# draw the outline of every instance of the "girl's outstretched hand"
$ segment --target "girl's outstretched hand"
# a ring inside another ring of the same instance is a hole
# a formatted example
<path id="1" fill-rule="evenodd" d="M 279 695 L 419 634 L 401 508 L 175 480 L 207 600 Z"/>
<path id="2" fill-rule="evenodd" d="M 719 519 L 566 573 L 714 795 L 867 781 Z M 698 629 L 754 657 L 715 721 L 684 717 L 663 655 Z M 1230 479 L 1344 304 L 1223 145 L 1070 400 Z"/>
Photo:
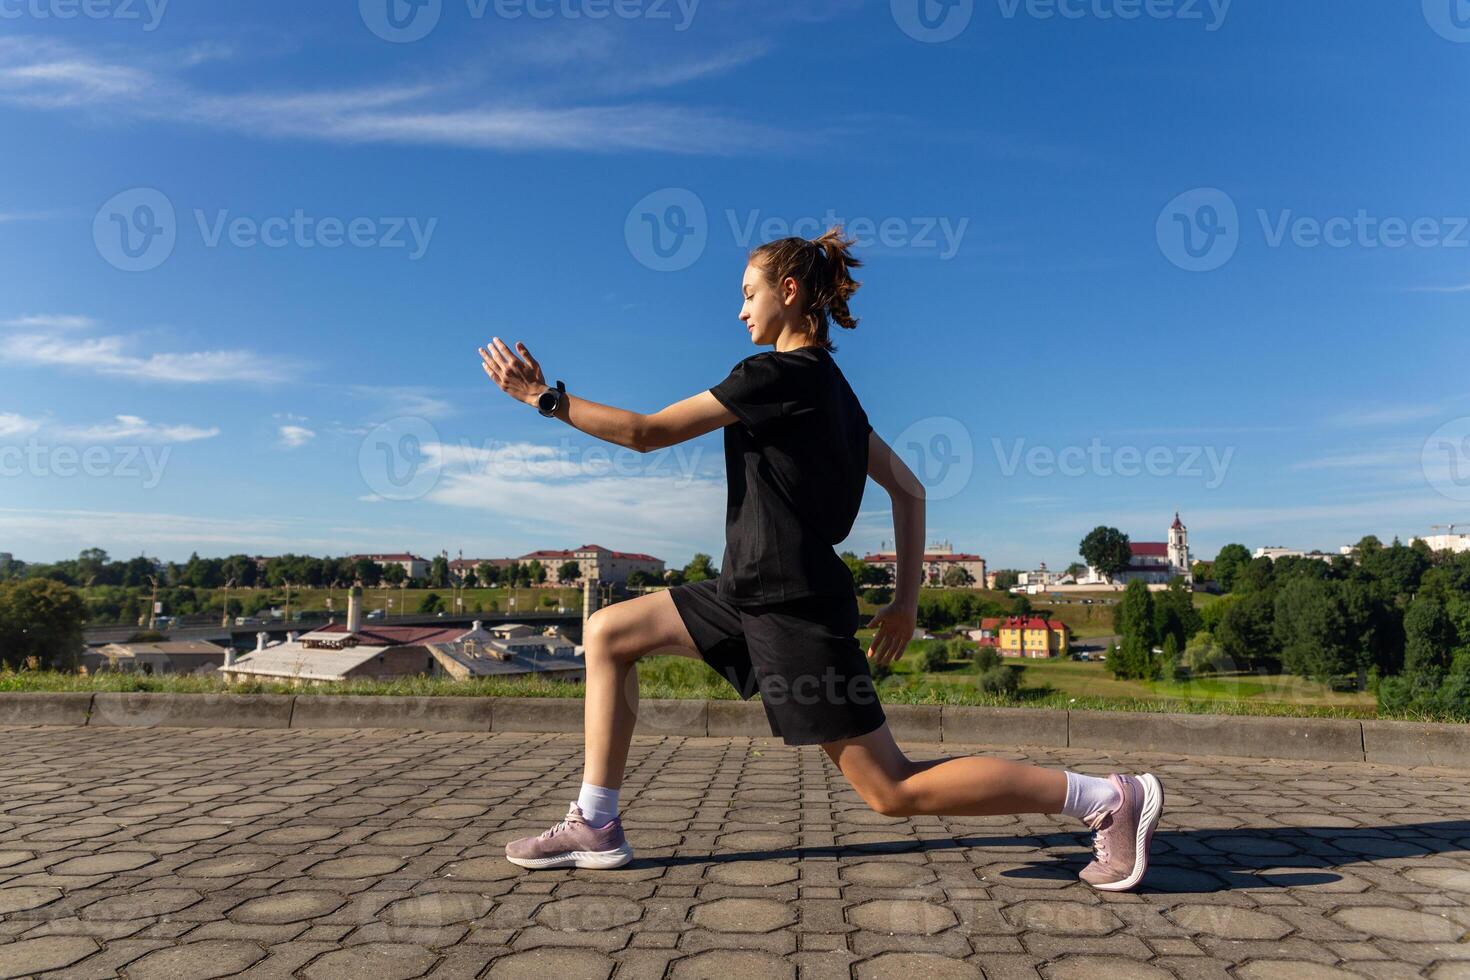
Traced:
<path id="1" fill-rule="evenodd" d="M 508 348 L 497 336 L 487 346 L 478 349 L 485 373 L 506 393 L 521 402 L 535 406 L 540 395 L 547 387 L 541 367 L 524 343 L 517 342 L 516 348 L 524 361 Z"/>
<path id="2" fill-rule="evenodd" d="M 913 635 L 917 620 L 916 609 L 911 604 L 888 603 L 879 609 L 867 626 L 878 627 L 866 655 L 877 665 L 886 665 L 899 659 L 903 654 Z"/>

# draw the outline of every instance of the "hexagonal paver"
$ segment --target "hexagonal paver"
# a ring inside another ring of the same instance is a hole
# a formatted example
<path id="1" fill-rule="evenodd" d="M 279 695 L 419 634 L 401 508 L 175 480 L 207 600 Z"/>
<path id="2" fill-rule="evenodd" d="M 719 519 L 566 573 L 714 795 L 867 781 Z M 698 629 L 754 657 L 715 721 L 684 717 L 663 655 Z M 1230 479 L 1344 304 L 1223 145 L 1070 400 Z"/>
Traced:
<path id="1" fill-rule="evenodd" d="M 59 899 L 62 895 L 61 890 L 53 887 L 31 886 L 19 886 L 17 887 L 0 887 L 0 915 L 38 908 Z"/>
<path id="2" fill-rule="evenodd" d="M 1135 960 L 1120 956 L 1069 955 L 1059 961 L 1042 968 L 1042 974 L 1049 980 L 1097 980 L 1101 978 L 1116 978 L 1130 980 L 1174 980 L 1174 975 L 1166 970 Z M 1286 975 L 1279 975 L 1284 979 Z"/>
<path id="3" fill-rule="evenodd" d="M 71 858 L 50 866 L 48 870 L 50 874 L 86 876 L 121 873 L 144 867 L 156 861 L 157 857 L 154 853 L 127 851 L 110 851 L 97 854 Z"/>
<path id="4" fill-rule="evenodd" d="M 1100 906 L 1067 901 L 1026 901 L 1005 909 L 1003 914 L 1013 924 L 1025 930 L 1054 935 L 1098 936 L 1108 934 L 1122 927 L 1122 922 L 1111 912 Z"/>
<path id="5" fill-rule="evenodd" d="M 335 892 L 306 890 L 297 890 L 250 899 L 230 910 L 227 915 L 231 921 L 247 924 L 286 924 L 306 921 L 329 914 L 344 905 L 347 898 Z"/>
<path id="6" fill-rule="evenodd" d="M 931 935 L 958 924 L 958 919 L 950 908 L 929 902 L 916 900 L 873 900 L 849 909 L 847 915 L 849 922 L 868 931 L 886 934 L 894 933 Z"/>
<path id="7" fill-rule="evenodd" d="M 608 980 L 616 964 L 604 954 L 591 950 L 549 947 L 526 952 L 510 954 L 495 960 L 486 976 L 491 980 L 545 980 L 550 977 L 559 980 Z"/>
<path id="8" fill-rule="evenodd" d="M 642 908 L 635 902 L 623 898 L 595 896 L 588 895 L 570 898 L 552 902 L 540 909 L 535 916 L 535 921 L 540 925 L 563 932 L 597 932 L 622 927 L 638 921 L 642 914 Z"/>
<path id="9" fill-rule="evenodd" d="M 260 873 L 279 863 L 279 857 L 263 854 L 240 854 L 202 859 L 181 867 L 177 873 L 182 877 L 214 878 L 243 876 Z"/>
<path id="10" fill-rule="evenodd" d="M 375 855 L 360 855 L 325 860 L 314 865 L 307 869 L 308 876 L 316 878 L 333 879 L 353 879 L 379 877 L 391 874 L 401 869 L 406 862 L 394 857 Z"/>
<path id="11" fill-rule="evenodd" d="M 983 973 L 979 967 L 959 960 L 932 953 L 887 953 L 857 965 L 857 980 L 981 980 Z"/>
<path id="12" fill-rule="evenodd" d="M 210 980 L 237 975 L 264 957 L 266 952 L 256 943 L 242 940 L 206 940 L 150 952 L 126 967 L 129 980 L 178 980 L 185 977 L 195 980 Z"/>
<path id="13" fill-rule="evenodd" d="M 775 980 L 794 980 L 796 966 L 780 957 L 769 953 L 750 950 L 711 950 L 677 960 L 672 966 L 671 975 L 672 980 Z"/>
<path id="14" fill-rule="evenodd" d="M 1292 928 L 1276 917 L 1262 912 L 1222 905 L 1182 905 L 1166 913 L 1176 923 L 1190 932 L 1234 940 L 1270 940 L 1283 938 Z"/>
<path id="15" fill-rule="evenodd" d="M 1404 876 L 1417 883 L 1441 890 L 1452 892 L 1470 892 L 1470 869 L 1437 868 L 1408 868 L 1403 871 Z"/>
<path id="16" fill-rule="evenodd" d="M 419 977 L 432 966 L 438 957 L 434 952 L 417 945 L 396 943 L 368 943 L 327 953 L 312 962 L 301 974 L 307 980 L 408 980 Z"/>
<path id="17" fill-rule="evenodd" d="M 701 927 L 721 932 L 762 933 L 771 931 L 794 923 L 796 919 L 795 913 L 788 905 L 773 900 L 746 898 L 723 898 L 695 907 L 692 920 Z"/>
<path id="18" fill-rule="evenodd" d="M 1239 980 L 1283 980 L 1287 978 L 1294 980 L 1363 980 L 1361 974 L 1314 962 L 1276 959 L 1254 960 L 1236 970 Z"/>
<path id="19" fill-rule="evenodd" d="M 1332 918 L 1346 928 L 1382 938 L 1419 943 L 1457 941 L 1465 932 L 1465 927 L 1449 919 L 1433 914 L 1388 907 L 1374 907 L 1364 906 L 1345 909 L 1333 914 Z"/>
<path id="20" fill-rule="evenodd" d="M 903 862 L 869 861 L 843 868 L 840 873 L 843 880 L 853 884 L 877 888 L 909 888 L 931 885 L 937 880 L 934 872 L 926 867 Z"/>
<path id="21" fill-rule="evenodd" d="M 394 925 L 421 927 L 436 927 L 475 920 L 488 913 L 494 904 L 488 899 L 475 893 L 437 892 L 391 902 L 378 916 Z"/>
<path id="22" fill-rule="evenodd" d="M 190 889 L 159 888 L 134 891 L 100 900 L 87 906 L 80 912 L 84 919 L 116 921 L 155 917 L 179 911 L 202 901 L 202 895 Z"/>
<path id="23" fill-rule="evenodd" d="M 78 962 L 96 952 L 100 948 L 94 939 L 83 937 L 60 936 L 50 936 L 20 941 L 0 946 L 0 980 L 12 980 L 24 977 L 28 978 L 48 970 L 58 970 Z"/>
<path id="24" fill-rule="evenodd" d="M 756 886 L 767 887 L 795 881 L 800 873 L 797 865 L 765 861 L 738 861 L 731 863 L 718 865 L 710 869 L 705 875 L 708 880 L 720 884 L 742 886 Z"/>

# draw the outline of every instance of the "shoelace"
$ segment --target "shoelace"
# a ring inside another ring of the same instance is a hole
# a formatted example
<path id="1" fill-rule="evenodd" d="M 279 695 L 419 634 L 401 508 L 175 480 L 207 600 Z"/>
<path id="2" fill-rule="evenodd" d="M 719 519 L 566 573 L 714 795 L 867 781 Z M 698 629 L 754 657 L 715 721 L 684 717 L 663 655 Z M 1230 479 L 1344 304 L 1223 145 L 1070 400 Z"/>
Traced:
<path id="1" fill-rule="evenodd" d="M 575 818 L 570 814 L 541 835 L 542 839 L 549 839 L 555 836 L 559 832 L 570 827 Z"/>

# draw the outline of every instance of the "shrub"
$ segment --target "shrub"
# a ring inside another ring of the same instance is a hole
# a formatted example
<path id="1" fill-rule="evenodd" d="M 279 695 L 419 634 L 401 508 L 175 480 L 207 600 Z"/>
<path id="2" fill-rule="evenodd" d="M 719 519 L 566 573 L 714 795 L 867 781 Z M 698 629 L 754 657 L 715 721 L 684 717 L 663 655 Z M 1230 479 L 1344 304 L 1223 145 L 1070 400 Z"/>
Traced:
<path id="1" fill-rule="evenodd" d="M 883 588 L 870 588 L 864 591 L 863 596 L 864 601 L 870 604 L 880 606 L 888 604 L 892 601 L 892 594 L 891 590 Z"/>
<path id="2" fill-rule="evenodd" d="M 1000 667 L 1002 662 L 998 652 L 991 646 L 982 646 L 976 650 L 974 662 L 977 673 L 983 674 L 990 670 Z"/>
<path id="3" fill-rule="evenodd" d="M 1017 672 L 1006 666 L 997 666 L 980 674 L 977 683 L 982 692 L 989 694 L 1007 697 L 1014 696 L 1020 686 Z"/>
<path id="4" fill-rule="evenodd" d="M 948 653 L 947 644 L 942 641 L 931 641 L 924 646 L 919 655 L 918 664 L 919 669 L 924 672 L 937 672 L 942 670 L 948 665 Z"/>

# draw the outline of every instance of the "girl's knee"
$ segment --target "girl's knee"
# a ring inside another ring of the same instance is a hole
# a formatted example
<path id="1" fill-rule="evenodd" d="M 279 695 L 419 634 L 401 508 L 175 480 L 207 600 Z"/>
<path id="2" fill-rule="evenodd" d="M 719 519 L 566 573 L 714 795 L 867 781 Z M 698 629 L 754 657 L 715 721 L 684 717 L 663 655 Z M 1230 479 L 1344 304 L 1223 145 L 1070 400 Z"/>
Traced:
<path id="1" fill-rule="evenodd" d="M 887 817 L 905 817 L 917 814 L 915 799 L 905 780 L 886 780 L 880 783 L 859 788 L 859 794 L 874 812 Z"/>

